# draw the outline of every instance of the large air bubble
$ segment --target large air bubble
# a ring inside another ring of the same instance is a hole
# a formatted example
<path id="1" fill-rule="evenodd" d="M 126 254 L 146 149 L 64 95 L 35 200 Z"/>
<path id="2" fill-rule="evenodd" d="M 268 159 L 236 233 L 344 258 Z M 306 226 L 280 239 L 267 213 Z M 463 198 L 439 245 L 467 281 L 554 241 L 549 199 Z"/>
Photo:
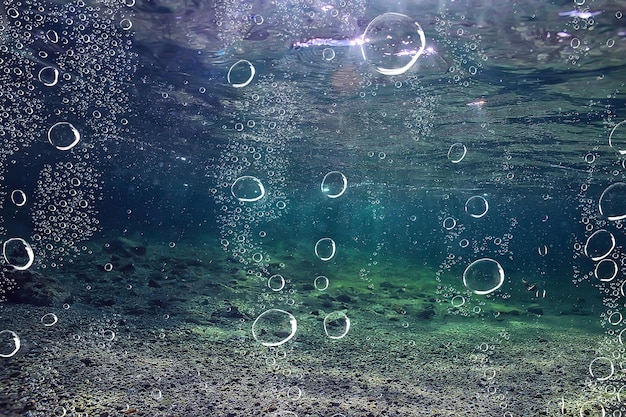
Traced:
<path id="1" fill-rule="evenodd" d="M 10 330 L 2 330 L 0 333 L 0 357 L 4 358 L 8 358 L 13 356 L 19 351 L 21 344 L 19 336 L 14 332 Z"/>
<path id="2" fill-rule="evenodd" d="M 616 262 L 612 259 L 602 259 L 596 266 L 594 273 L 595 277 L 601 281 L 605 282 L 609 282 L 613 280 L 617 275 L 619 271 L 619 268 Z"/>
<path id="3" fill-rule="evenodd" d="M 325 291 L 329 286 L 329 279 L 325 276 L 317 276 L 314 281 L 314 287 L 319 291 Z"/>
<path id="4" fill-rule="evenodd" d="M 462 143 L 454 143 L 449 149 L 447 155 L 448 159 L 454 164 L 461 162 L 467 154 L 467 150 L 466 146 Z"/>
<path id="5" fill-rule="evenodd" d="M 284 278 L 282 275 L 278 274 L 273 274 L 268 280 L 267 285 L 272 291 L 276 291 L 276 292 L 280 291 L 284 288 L 286 283 Z"/>
<path id="6" fill-rule="evenodd" d="M 606 410 L 600 401 L 595 400 L 591 400 L 583 403 L 580 407 L 577 415 L 581 417 L 606 417 L 607 415 Z M 614 416 L 617 414 L 613 414 Z"/>
<path id="7" fill-rule="evenodd" d="M 331 260 L 334 256 L 336 251 L 336 245 L 333 239 L 329 238 L 321 238 L 315 245 L 314 251 L 316 255 L 319 259 L 323 261 L 327 261 Z"/>
<path id="8" fill-rule="evenodd" d="M 41 83 L 47 87 L 51 87 L 57 84 L 59 77 L 59 71 L 55 67 L 48 66 L 41 69 L 38 74 L 38 78 Z"/>
<path id="9" fill-rule="evenodd" d="M 384 75 L 399 75 L 409 70 L 415 63 L 424 50 L 425 44 L 425 35 L 420 25 L 414 20 L 404 14 L 396 13 L 385 13 L 372 20 L 366 28 L 361 40 L 361 50 L 364 60 L 372 64 L 377 71 Z"/>
<path id="10" fill-rule="evenodd" d="M 253 79 L 255 75 L 256 70 L 252 63 L 246 60 L 239 60 L 232 65 L 229 70 L 227 76 L 228 83 L 235 88 L 241 88 L 247 86 Z"/>
<path id="11" fill-rule="evenodd" d="M 589 372 L 592 377 L 599 381 L 605 381 L 609 379 L 614 375 L 615 369 L 614 365 L 612 360 L 606 357 L 597 357 L 591 361 L 589 365 Z"/>
<path id="12" fill-rule="evenodd" d="M 465 286 L 476 294 L 483 295 L 489 294 L 500 288 L 504 282 L 505 274 L 501 265 L 495 260 L 488 258 L 482 258 L 471 263 L 465 270 L 463 274 L 463 282 Z"/>
<path id="13" fill-rule="evenodd" d="M 621 155 L 626 155 L 626 119 L 616 125 L 611 131 L 609 137 L 609 145 L 617 152 Z"/>
<path id="14" fill-rule="evenodd" d="M 471 217 L 476 218 L 480 218 L 484 216 L 488 212 L 489 208 L 488 201 L 484 197 L 479 195 L 476 195 L 471 197 L 466 201 L 465 206 L 465 210 Z"/>
<path id="15" fill-rule="evenodd" d="M 33 264 L 34 258 L 34 253 L 32 248 L 28 242 L 21 238 L 14 237 L 5 241 L 2 246 L 2 252 L 5 262 L 16 270 L 26 270 Z"/>
<path id="16" fill-rule="evenodd" d="M 12 203 L 16 205 L 17 207 L 21 207 L 25 205 L 27 200 L 27 197 L 24 191 L 17 189 L 12 191 L 11 195 L 11 199 Z"/>
<path id="17" fill-rule="evenodd" d="M 325 175 L 322 181 L 321 186 L 321 191 L 328 197 L 332 199 L 337 198 L 344 194 L 347 188 L 347 180 L 346 176 L 342 173 L 338 171 L 331 171 Z"/>
<path id="18" fill-rule="evenodd" d="M 279 346 L 287 342 L 295 336 L 297 329 L 297 319 L 290 313 L 280 309 L 270 309 L 260 314 L 253 323 L 252 328 L 252 334 L 255 340 L 267 347 L 274 347 Z"/>
<path id="19" fill-rule="evenodd" d="M 620 182 L 611 185 L 604 190 L 599 199 L 599 208 L 600 214 L 607 217 L 609 220 L 614 221 L 621 220 L 626 218 L 626 183 Z"/>
<path id="20" fill-rule="evenodd" d="M 351 324 L 350 320 L 344 312 L 339 311 L 335 311 L 328 314 L 325 318 L 323 323 L 325 332 L 328 337 L 332 339 L 341 339 L 346 336 L 349 332 Z"/>
<path id="21" fill-rule="evenodd" d="M 72 149 L 80 140 L 81 137 L 80 132 L 70 123 L 65 121 L 63 122 L 58 122 L 48 129 L 48 137 L 49 143 L 56 147 L 58 150 L 65 151 Z"/>
<path id="22" fill-rule="evenodd" d="M 231 192 L 234 197 L 243 202 L 254 202 L 262 199 L 265 195 L 265 188 L 258 178 L 251 176 L 242 176 L 235 180 L 231 187 Z"/>
<path id="23" fill-rule="evenodd" d="M 594 261 L 598 261 L 603 259 L 609 255 L 613 250 L 615 248 L 616 242 L 614 235 L 610 232 L 604 229 L 600 229 L 595 232 L 588 238 L 584 248 L 584 254 Z"/>

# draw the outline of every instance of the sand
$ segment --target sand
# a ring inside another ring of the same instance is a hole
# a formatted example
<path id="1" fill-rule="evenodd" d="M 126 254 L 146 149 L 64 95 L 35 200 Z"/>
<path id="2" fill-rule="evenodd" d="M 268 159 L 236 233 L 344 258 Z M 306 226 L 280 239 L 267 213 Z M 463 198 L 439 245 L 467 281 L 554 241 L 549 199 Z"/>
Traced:
<path id="1" fill-rule="evenodd" d="M 47 305 L 7 302 L 0 305 L 1 327 L 13 331 L 20 337 L 21 347 L 11 358 L 0 358 L 0 415 L 5 416 L 297 416 L 301 417 L 382 416 L 598 416 L 620 411 L 621 346 L 594 327 L 595 317 L 521 314 L 494 319 L 487 316 L 466 317 L 446 315 L 444 306 L 438 306 L 436 316 L 423 318 L 412 311 L 399 319 L 393 313 L 393 301 L 380 295 L 375 306 L 366 298 L 315 298 L 285 294 L 281 306 L 261 280 L 246 276 L 248 270 L 232 262 L 225 253 L 195 253 L 189 248 L 173 253 L 153 248 L 143 253 L 119 257 L 112 275 L 97 269 L 111 259 L 111 252 L 97 250 L 59 271 L 34 272 L 31 281 L 47 279 L 51 289 Z M 261 310 L 279 307 L 291 312 L 297 320 L 297 332 L 291 340 L 277 347 L 266 347 L 253 338 L 252 325 Z M 341 310 L 351 320 L 347 336 L 332 340 L 324 331 L 323 318 L 332 310 Z M 6 353 L 12 338 L 4 332 L 0 344 Z M 611 369 L 606 357 L 615 364 L 614 375 L 602 381 Z M 121 267 L 132 264 L 132 271 L 120 272 Z"/>

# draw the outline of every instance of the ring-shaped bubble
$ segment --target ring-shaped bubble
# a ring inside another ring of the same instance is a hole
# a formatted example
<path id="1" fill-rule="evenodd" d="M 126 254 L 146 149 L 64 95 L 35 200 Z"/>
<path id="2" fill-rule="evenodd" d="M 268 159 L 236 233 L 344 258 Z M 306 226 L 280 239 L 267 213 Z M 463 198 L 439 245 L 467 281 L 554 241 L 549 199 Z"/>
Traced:
<path id="1" fill-rule="evenodd" d="M 344 312 L 340 311 L 336 311 L 328 314 L 325 316 L 323 323 L 325 333 L 329 338 L 334 339 L 341 339 L 345 337 L 349 332 L 351 325 L 350 319 Z"/>
<path id="2" fill-rule="evenodd" d="M 3 243 L 2 249 L 2 253 L 6 263 L 15 269 L 19 271 L 26 270 L 33 264 L 34 260 L 34 253 L 32 248 L 28 242 L 21 238 L 14 237 L 7 240 Z M 16 250 L 27 257 L 26 261 L 22 264 L 16 264 L 12 262 L 9 258 L 15 249 Z M 14 244 L 21 245 L 21 248 L 13 247 Z"/>
<path id="3" fill-rule="evenodd" d="M 607 320 L 611 325 L 615 326 L 621 323 L 623 319 L 623 315 L 620 312 L 616 311 L 617 312 L 613 312 L 607 319 Z"/>
<path id="4" fill-rule="evenodd" d="M 366 28 L 360 40 L 361 52 L 364 60 L 371 63 L 377 72 L 390 76 L 403 74 L 412 67 L 423 52 L 426 44 L 424 31 L 418 23 L 409 17 L 401 13 L 389 12 L 378 16 L 371 21 Z"/>
<path id="5" fill-rule="evenodd" d="M 289 341 L 295 336 L 297 329 L 297 319 L 290 313 L 280 309 L 269 309 L 258 316 L 252 324 L 252 334 L 255 340 L 264 346 L 271 347 L 279 346 Z"/>
<path id="6" fill-rule="evenodd" d="M 54 30 L 51 29 L 51 30 L 46 31 L 46 39 L 52 43 L 58 43 L 59 39 L 58 33 Z"/>
<path id="7" fill-rule="evenodd" d="M 336 245 L 333 239 L 329 238 L 322 238 L 317 241 L 314 248 L 315 254 L 320 260 L 324 261 L 328 261 L 332 259 L 335 255 L 336 251 Z"/>
<path id="8" fill-rule="evenodd" d="M 27 197 L 24 191 L 18 189 L 11 191 L 11 199 L 12 203 L 16 205 L 17 207 L 21 207 L 25 205 L 27 201 Z"/>
<path id="9" fill-rule="evenodd" d="M 319 276 L 315 278 L 314 282 L 314 286 L 318 291 L 322 291 L 326 290 L 329 286 L 329 280 L 327 277 L 323 276 Z"/>
<path id="10" fill-rule="evenodd" d="M 474 195 L 467 200 L 465 204 L 465 210 L 471 217 L 476 218 L 481 218 L 487 213 L 489 209 L 489 205 L 487 200 L 483 196 L 479 195 Z"/>
<path id="11" fill-rule="evenodd" d="M 591 400 L 586 402 L 585 402 L 580 406 L 579 413 L 579 417 L 588 417 L 592 416 L 597 417 L 606 417 L 606 410 L 603 405 L 599 402 L 595 400 Z"/>
<path id="12" fill-rule="evenodd" d="M 251 176 L 243 176 L 236 179 L 231 186 L 231 194 L 241 202 L 254 202 L 262 199 L 266 193 L 265 189 L 262 183 L 258 178 Z"/>
<path id="13" fill-rule="evenodd" d="M 326 174 L 323 179 L 320 186 L 322 192 L 329 198 L 334 199 L 339 197 L 344 194 L 347 188 L 347 180 L 346 176 L 342 173 L 338 171 L 331 171 Z"/>
<path id="14" fill-rule="evenodd" d="M 586 242 L 584 249 L 584 254 L 594 261 L 599 261 L 605 258 L 612 252 L 616 245 L 616 239 L 612 233 L 604 229 L 600 229 L 590 235 Z"/>
<path id="15" fill-rule="evenodd" d="M 102 332 L 102 334 L 103 338 L 107 341 L 111 342 L 112 341 L 115 339 L 116 335 L 114 331 L 109 329 L 107 329 Z"/>
<path id="16" fill-rule="evenodd" d="M 9 343 L 13 343 L 14 345 L 13 349 L 7 352 L 0 352 L 0 357 L 4 358 L 8 358 L 13 356 L 20 350 L 21 342 L 19 336 L 14 332 L 10 330 L 2 330 L 0 333 L 0 340 L 1 340 L 8 336 L 12 339 Z M 0 344 L 3 346 L 8 345 L 4 341 Z"/>
<path id="17" fill-rule="evenodd" d="M 611 185 L 603 191 L 599 199 L 598 205 L 600 214 L 607 217 L 608 220 L 613 221 L 621 220 L 626 218 L 626 199 L 626 183 L 620 182 Z"/>
<path id="18" fill-rule="evenodd" d="M 618 391 L 617 392 L 617 396 L 616 396 L 619 403 L 620 403 L 623 405 L 624 405 L 622 401 L 623 401 L 622 398 L 623 398 L 625 394 L 622 391 L 626 389 L 626 385 L 622 385 Z"/>
<path id="19" fill-rule="evenodd" d="M 599 280 L 605 282 L 609 282 L 613 280 L 617 275 L 619 271 L 619 268 L 616 262 L 612 259 L 602 259 L 596 266 L 594 272 L 595 277 Z"/>
<path id="20" fill-rule="evenodd" d="M 621 155 L 626 155 L 626 119 L 613 127 L 609 135 L 609 146 L 619 153 Z"/>
<path id="21" fill-rule="evenodd" d="M 605 381 L 609 379 L 613 376 L 615 371 L 613 361 L 606 357 L 597 357 L 590 362 L 589 367 L 589 372 L 591 376 L 599 381 Z M 606 369 L 597 369 L 599 368 L 608 368 Z M 595 372 L 593 371 L 595 366 Z"/>
<path id="22" fill-rule="evenodd" d="M 467 267 L 463 273 L 463 283 L 465 286 L 476 294 L 483 295 L 489 294 L 500 288 L 504 282 L 505 273 L 501 265 L 496 261 L 490 258 L 482 258 L 473 262 Z"/>
<path id="23" fill-rule="evenodd" d="M 464 305 L 466 301 L 465 298 L 461 295 L 455 295 L 450 301 L 453 307 L 458 308 Z"/>
<path id="24" fill-rule="evenodd" d="M 273 291 L 277 292 L 282 290 L 285 286 L 285 280 L 283 276 L 279 274 L 275 274 L 268 278 L 267 286 Z"/>
<path id="25" fill-rule="evenodd" d="M 329 48 L 325 48 L 322 52 L 322 56 L 324 60 L 329 61 L 333 60 L 335 57 L 335 53 L 333 49 Z"/>
<path id="26" fill-rule="evenodd" d="M 65 151 L 72 149 L 80 140 L 81 136 L 79 131 L 69 122 L 64 121 L 55 123 L 48 131 L 48 140 L 51 145 L 55 146 L 58 150 Z"/>
<path id="27" fill-rule="evenodd" d="M 62 406 L 58 406 L 54 408 L 52 415 L 54 417 L 65 417 L 67 413 L 67 410 Z"/>
<path id="28" fill-rule="evenodd" d="M 41 323 L 46 327 L 50 327 L 55 325 L 58 321 L 58 317 L 53 313 L 47 313 L 41 317 Z"/>
<path id="29" fill-rule="evenodd" d="M 120 21 L 120 25 L 121 29 L 126 31 L 131 29 L 132 27 L 132 22 L 130 19 L 126 18 L 125 18 Z"/>
<path id="30" fill-rule="evenodd" d="M 302 396 L 302 391 L 299 387 L 295 386 L 287 389 L 287 398 L 288 398 L 292 400 L 297 400 L 301 398 Z"/>
<path id="31" fill-rule="evenodd" d="M 57 68 L 49 66 L 46 66 L 39 71 L 38 75 L 38 79 L 44 86 L 51 87 L 58 83 L 59 76 L 59 72 Z"/>
<path id="32" fill-rule="evenodd" d="M 227 76 L 227 80 L 230 85 L 235 88 L 241 88 L 247 86 L 253 79 L 255 75 L 256 70 L 252 63 L 247 60 L 239 60 L 232 65 L 229 69 Z M 242 77 L 241 78 L 242 73 L 247 73 Z"/>
<path id="33" fill-rule="evenodd" d="M 457 223 L 456 219 L 453 219 L 455 218 L 449 216 L 444 219 L 442 225 L 445 230 L 451 230 L 455 228 Z"/>
<path id="34" fill-rule="evenodd" d="M 447 155 L 448 159 L 454 164 L 459 163 L 463 160 L 466 155 L 467 150 L 466 146 L 462 143 L 455 143 L 450 146 Z"/>

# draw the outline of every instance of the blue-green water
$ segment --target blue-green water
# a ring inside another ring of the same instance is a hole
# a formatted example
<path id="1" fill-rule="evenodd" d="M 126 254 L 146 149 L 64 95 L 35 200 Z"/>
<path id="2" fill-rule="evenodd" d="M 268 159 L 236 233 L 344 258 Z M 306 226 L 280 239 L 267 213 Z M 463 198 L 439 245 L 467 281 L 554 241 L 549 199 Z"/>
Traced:
<path id="1" fill-rule="evenodd" d="M 624 412 L 623 356 L 626 189 L 625 54 L 624 5 L 619 2 L 581 0 L 556 2 L 426 1 L 421 2 L 347 1 L 206 2 L 115 0 L 57 2 L 5 0 L 0 10 L 0 174 L 2 254 L 0 354 L 0 416 L 130 415 L 305 416 L 461 415 L 518 416 L 561 415 L 621 416 Z"/>

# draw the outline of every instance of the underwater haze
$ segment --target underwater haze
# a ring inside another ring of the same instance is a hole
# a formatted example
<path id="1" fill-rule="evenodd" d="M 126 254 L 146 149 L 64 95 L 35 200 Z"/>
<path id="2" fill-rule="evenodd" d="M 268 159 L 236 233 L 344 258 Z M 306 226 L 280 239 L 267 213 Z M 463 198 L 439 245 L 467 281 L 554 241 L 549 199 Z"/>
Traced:
<path id="1" fill-rule="evenodd" d="M 0 214 L 0 417 L 216 416 L 223 417 L 543 416 L 626 417 L 626 287 L 626 0 L 503 1 L 487 0 L 281 0 L 252 2 L 240 0 L 3 0 L 0 9 Z"/>

